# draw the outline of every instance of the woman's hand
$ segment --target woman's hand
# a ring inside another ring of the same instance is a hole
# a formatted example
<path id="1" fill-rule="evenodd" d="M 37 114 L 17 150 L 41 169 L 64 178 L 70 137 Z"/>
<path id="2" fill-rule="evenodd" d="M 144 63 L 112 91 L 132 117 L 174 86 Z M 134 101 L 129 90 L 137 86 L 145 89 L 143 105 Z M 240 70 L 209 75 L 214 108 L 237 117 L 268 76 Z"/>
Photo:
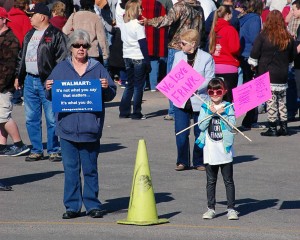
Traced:
<path id="1" fill-rule="evenodd" d="M 100 78 L 102 88 L 107 89 L 109 85 L 108 84 L 108 80 L 104 78 L 102 78 L 101 80 Z"/>
<path id="2" fill-rule="evenodd" d="M 141 21 L 140 19 L 139 22 L 140 24 L 144 26 L 147 26 L 148 24 L 148 19 L 143 16 L 142 17 Z"/>
<path id="3" fill-rule="evenodd" d="M 51 90 L 52 86 L 54 81 L 52 80 L 46 80 L 45 85 L 46 90 L 49 90 L 47 91 Z"/>
<path id="4" fill-rule="evenodd" d="M 19 84 L 18 78 L 16 78 L 14 84 L 14 86 L 16 90 L 20 90 L 21 88 L 21 86 Z"/>

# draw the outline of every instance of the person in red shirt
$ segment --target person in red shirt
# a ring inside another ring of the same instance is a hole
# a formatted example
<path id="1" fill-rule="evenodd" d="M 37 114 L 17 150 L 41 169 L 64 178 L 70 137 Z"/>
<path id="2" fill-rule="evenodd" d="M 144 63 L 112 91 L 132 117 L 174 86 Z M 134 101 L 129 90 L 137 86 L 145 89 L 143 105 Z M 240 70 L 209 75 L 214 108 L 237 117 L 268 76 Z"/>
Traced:
<path id="1" fill-rule="evenodd" d="M 52 8 L 51 10 L 52 14 L 52 18 L 49 20 L 52 25 L 57 28 L 61 30 L 67 21 L 67 17 L 66 19 L 65 14 L 66 5 L 63 3 L 59 1 L 58 1 L 54 3 Z"/>
<path id="2" fill-rule="evenodd" d="M 29 17 L 27 16 L 25 12 L 27 9 L 29 5 L 29 0 L 15 0 L 13 8 L 12 7 L 8 13 L 9 19 L 12 21 L 8 22 L 8 27 L 12 29 L 13 33 L 15 34 L 19 41 L 21 48 L 25 36 L 28 31 L 32 28 Z"/>
<path id="3" fill-rule="evenodd" d="M 232 16 L 232 7 L 227 5 L 222 5 L 215 11 L 214 18 L 212 26 L 209 37 L 209 51 L 212 55 L 215 62 L 215 76 L 223 78 L 226 84 L 228 91 L 224 98 L 227 102 L 232 102 L 233 99 L 232 94 L 232 89 L 236 87 L 238 83 L 238 70 L 239 64 L 238 55 L 239 57 L 240 44 L 239 35 L 237 31 L 234 27 L 230 25 L 230 20 Z"/>

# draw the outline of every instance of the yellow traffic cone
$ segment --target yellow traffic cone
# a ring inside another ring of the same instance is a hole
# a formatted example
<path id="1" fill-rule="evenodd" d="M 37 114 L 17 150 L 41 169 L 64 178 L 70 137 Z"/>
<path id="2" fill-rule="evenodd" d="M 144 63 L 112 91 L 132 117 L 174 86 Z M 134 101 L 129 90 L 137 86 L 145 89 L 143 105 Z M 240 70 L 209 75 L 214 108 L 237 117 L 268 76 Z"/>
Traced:
<path id="1" fill-rule="evenodd" d="M 165 223 L 169 222 L 168 219 L 158 219 L 157 211 L 152 183 L 152 178 L 151 178 L 147 152 L 145 140 L 139 140 L 139 141 L 134 172 L 131 192 L 127 219 L 116 221 L 120 224 L 141 225 L 152 225 Z"/>

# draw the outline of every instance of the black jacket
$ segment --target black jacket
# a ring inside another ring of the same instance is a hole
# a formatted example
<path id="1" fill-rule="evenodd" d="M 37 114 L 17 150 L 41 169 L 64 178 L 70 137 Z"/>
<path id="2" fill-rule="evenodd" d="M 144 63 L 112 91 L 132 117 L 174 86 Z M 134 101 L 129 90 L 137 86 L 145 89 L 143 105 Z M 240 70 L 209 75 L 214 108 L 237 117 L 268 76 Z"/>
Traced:
<path id="1" fill-rule="evenodd" d="M 43 84 L 47 78 L 50 74 L 57 63 L 65 59 L 68 53 L 66 41 L 67 41 L 66 35 L 65 35 L 59 30 L 50 24 L 48 28 L 46 29 L 42 38 L 39 44 L 37 52 L 38 70 L 40 78 Z M 25 36 L 22 49 L 19 53 L 17 66 L 16 73 L 20 85 L 23 85 L 26 75 L 25 58 L 28 44 L 31 38 L 35 31 L 35 29 L 31 29 Z"/>

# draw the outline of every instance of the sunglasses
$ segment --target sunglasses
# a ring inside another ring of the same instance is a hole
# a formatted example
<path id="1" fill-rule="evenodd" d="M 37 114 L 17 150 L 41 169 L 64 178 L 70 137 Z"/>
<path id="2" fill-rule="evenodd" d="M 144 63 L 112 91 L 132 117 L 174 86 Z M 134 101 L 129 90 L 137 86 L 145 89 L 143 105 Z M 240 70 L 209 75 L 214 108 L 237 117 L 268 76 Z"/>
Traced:
<path id="1" fill-rule="evenodd" d="M 186 46 L 187 44 L 191 44 L 190 43 L 181 41 L 180 43 L 182 46 Z"/>
<path id="2" fill-rule="evenodd" d="M 81 47 L 84 49 L 86 49 L 90 48 L 90 45 L 88 44 L 72 44 L 72 47 L 78 49 Z"/>
<path id="3" fill-rule="evenodd" d="M 219 96 L 223 95 L 225 92 L 225 90 L 223 89 L 216 89 L 218 90 L 209 89 L 207 92 L 209 96 L 215 96 L 213 95 Z"/>

